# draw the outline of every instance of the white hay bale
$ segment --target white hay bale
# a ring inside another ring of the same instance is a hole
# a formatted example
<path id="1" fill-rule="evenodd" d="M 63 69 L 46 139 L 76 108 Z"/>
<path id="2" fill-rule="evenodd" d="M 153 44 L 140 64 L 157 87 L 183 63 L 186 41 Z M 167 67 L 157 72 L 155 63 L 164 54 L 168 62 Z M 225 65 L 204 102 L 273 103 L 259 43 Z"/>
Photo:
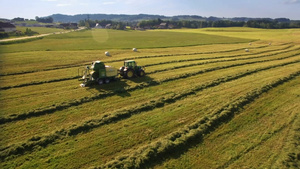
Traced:
<path id="1" fill-rule="evenodd" d="M 252 45 L 252 43 L 249 43 L 249 45 Z"/>
<path id="2" fill-rule="evenodd" d="M 245 49 L 245 52 L 249 52 L 249 49 Z"/>
<path id="3" fill-rule="evenodd" d="M 131 49 L 135 52 L 137 52 L 137 48 L 135 48 Z"/>
<path id="4" fill-rule="evenodd" d="M 110 56 L 110 54 L 107 50 L 105 53 L 106 56 Z"/>

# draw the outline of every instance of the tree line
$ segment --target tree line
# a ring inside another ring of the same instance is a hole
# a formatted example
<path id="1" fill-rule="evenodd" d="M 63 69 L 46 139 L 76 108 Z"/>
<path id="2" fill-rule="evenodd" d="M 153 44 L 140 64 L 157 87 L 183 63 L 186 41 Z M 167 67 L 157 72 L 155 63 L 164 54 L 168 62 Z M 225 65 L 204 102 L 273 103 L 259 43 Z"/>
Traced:
<path id="1" fill-rule="evenodd" d="M 80 20 L 78 26 L 84 26 L 88 28 L 92 28 L 96 26 L 97 24 L 103 27 L 104 29 L 107 25 L 111 25 L 108 27 L 111 29 L 124 30 L 126 26 L 132 26 L 127 22 L 120 22 L 109 20 Z"/>
<path id="2" fill-rule="evenodd" d="M 163 28 L 159 25 L 164 22 L 165 28 L 175 29 L 186 28 L 196 28 L 219 27 L 249 27 L 253 28 L 274 29 L 299 28 L 300 28 L 300 21 L 291 21 L 288 19 L 282 18 L 274 19 L 260 19 L 250 20 L 246 22 L 244 21 L 219 20 L 207 20 L 201 21 L 179 20 L 162 20 L 158 18 L 158 19 L 147 20 L 143 20 L 139 22 L 126 22 L 106 20 L 79 20 L 79 26 L 85 26 L 89 28 L 95 27 L 97 23 L 103 27 L 104 27 L 108 24 L 112 24 L 111 25 L 110 29 L 114 29 L 123 30 L 126 26 L 130 26 L 133 28 L 137 28 L 154 29 Z"/>

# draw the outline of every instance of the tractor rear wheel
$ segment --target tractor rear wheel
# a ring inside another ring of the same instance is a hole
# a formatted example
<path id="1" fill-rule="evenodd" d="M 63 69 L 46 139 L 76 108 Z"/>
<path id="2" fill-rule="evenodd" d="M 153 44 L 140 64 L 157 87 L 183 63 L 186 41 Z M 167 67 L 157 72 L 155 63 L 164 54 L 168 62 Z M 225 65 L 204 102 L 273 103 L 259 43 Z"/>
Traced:
<path id="1" fill-rule="evenodd" d="M 145 74 L 144 70 L 140 70 L 139 73 L 140 78 L 141 77 L 145 76 Z"/>
<path id="2" fill-rule="evenodd" d="M 125 73 L 127 78 L 132 78 L 134 75 L 134 71 L 131 69 L 130 69 L 125 72 L 127 73 Z"/>

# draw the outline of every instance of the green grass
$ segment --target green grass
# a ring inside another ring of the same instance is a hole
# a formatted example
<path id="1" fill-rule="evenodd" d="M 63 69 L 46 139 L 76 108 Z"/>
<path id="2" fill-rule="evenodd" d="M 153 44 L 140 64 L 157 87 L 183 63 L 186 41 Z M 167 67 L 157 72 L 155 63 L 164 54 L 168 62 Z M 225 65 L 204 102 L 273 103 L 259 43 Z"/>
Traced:
<path id="1" fill-rule="evenodd" d="M 66 34 L 62 34 L 50 36 L 45 37 L 43 40 L 25 43 L 21 45 L 19 44 L 7 46 L 0 46 L 0 49 L 5 53 L 17 52 L 34 51 L 59 51 L 94 50 L 122 49 L 143 48 L 161 48 L 183 46 L 191 46 L 212 44 L 216 44 L 239 43 L 253 41 L 253 39 L 234 38 L 230 38 L 216 35 L 210 35 L 198 33 L 188 33 L 174 32 L 152 31 L 127 31 L 105 30 L 92 30 L 90 31 L 83 31 L 70 33 Z"/>
<path id="2" fill-rule="evenodd" d="M 0 58 L 1 64 L 0 75 L 0 168 L 72 168 L 109 167 L 124 168 L 128 167 L 145 168 L 213 168 L 221 167 L 238 168 L 297 168 L 299 152 L 297 131 L 299 127 L 299 104 L 300 46 L 294 36 L 289 40 L 281 38 L 290 36 L 289 30 L 271 30 L 271 32 L 259 29 L 237 28 L 221 28 L 217 29 L 142 31 L 125 31 L 103 30 L 75 32 L 67 34 L 52 35 L 39 41 L 1 46 L 2 52 Z M 101 86 L 97 85 L 81 88 L 77 79 L 77 68 L 89 64 L 96 59 L 118 68 L 125 59 L 134 59 L 141 65 L 147 65 L 146 70 L 147 76 L 142 78 L 122 79 Z M 112 56 L 108 57 L 103 54 L 108 48 Z M 131 52 L 132 47 L 138 47 L 138 52 Z M 73 46 L 68 42 L 79 42 Z M 144 39 L 143 43 L 134 41 Z M 36 44 L 29 48 L 28 44 Z M 244 52 L 247 47 L 250 51 Z M 251 41 L 258 38 L 262 40 Z M 300 31 L 295 29 L 293 33 Z M 272 45 L 268 44 L 272 39 Z M 175 40 L 180 38 L 181 42 Z"/>
<path id="3" fill-rule="evenodd" d="M 19 27 L 18 25 L 17 30 L 21 30 L 19 31 L 25 32 L 27 28 L 32 30 L 32 31 L 36 32 L 40 34 L 46 34 L 51 33 L 62 32 L 66 31 L 66 30 L 59 28 L 54 28 L 38 27 Z"/>

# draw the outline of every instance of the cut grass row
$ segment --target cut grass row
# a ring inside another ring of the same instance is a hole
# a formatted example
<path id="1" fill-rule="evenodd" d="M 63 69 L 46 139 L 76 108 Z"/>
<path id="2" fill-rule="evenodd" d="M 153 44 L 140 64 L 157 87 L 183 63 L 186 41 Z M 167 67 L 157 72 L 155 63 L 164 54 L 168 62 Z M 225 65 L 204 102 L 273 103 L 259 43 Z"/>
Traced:
<path id="1" fill-rule="evenodd" d="M 2 100 L 2 104 L 4 104 L 3 109 L 6 113 L 6 117 L 15 119 L 19 112 L 24 115 L 28 112 L 41 112 L 41 110 L 46 110 L 50 108 L 51 112 L 55 112 L 55 106 L 65 105 L 69 103 L 69 102 L 79 105 L 75 103 L 82 103 L 76 98 L 89 99 L 85 102 L 90 102 L 91 94 L 87 91 L 82 92 L 82 89 L 77 86 L 76 88 L 78 92 L 75 91 L 76 95 L 74 95 L 74 83 L 79 83 L 75 81 L 71 81 L 68 83 L 59 83 L 54 86 L 40 86 L 38 91 L 33 85 L 32 91 L 24 88 L 22 91 L 26 91 L 27 94 L 21 97 L 17 89 L 16 93 L 12 92 L 15 90 L 4 92 L 8 95 L 10 95 L 10 100 Z M 125 82 L 130 84 L 123 87 L 125 88 L 116 87 L 124 82 L 115 82 L 108 86 L 103 86 L 99 88 L 104 89 L 99 93 L 96 85 L 95 91 L 100 94 L 91 97 L 93 98 L 101 98 L 101 96 L 106 95 L 108 96 L 119 95 L 126 93 L 132 89 L 134 90 L 145 87 L 151 86 L 152 81 L 157 85 L 160 81 L 164 82 L 168 80 L 164 77 L 171 77 L 170 82 L 174 77 L 174 81 L 182 78 L 186 78 L 190 75 L 196 76 L 196 75 L 214 71 L 215 70 L 219 70 L 237 66 L 247 64 L 249 65 L 253 63 L 263 63 L 263 61 L 258 61 L 256 62 L 249 62 L 234 64 L 225 64 L 213 65 L 208 68 L 204 69 L 200 67 L 199 68 L 191 69 L 187 67 L 188 73 L 184 72 L 179 75 L 175 72 L 171 72 L 166 74 L 162 74 L 159 76 L 165 78 L 158 78 L 154 80 L 150 80 L 141 79 L 140 82 L 142 83 L 137 83 L 133 82 L 131 85 L 128 80 Z M 26 103 L 30 104 L 31 100 L 27 97 L 32 97 L 37 98 L 42 101 L 44 97 L 48 100 L 43 104 L 38 103 L 39 109 L 33 109 L 31 105 L 28 110 L 29 111 L 25 111 Z M 15 97 L 20 98 L 24 97 L 24 103 L 19 105 L 23 107 L 23 112 L 17 111 L 17 106 L 13 107 L 6 107 L 10 105 L 13 105 L 16 100 Z M 56 90 L 53 94 L 48 94 L 44 92 L 48 88 L 53 88 Z M 62 99 L 65 100 L 68 95 L 68 91 L 72 92 L 72 97 L 68 97 L 69 101 L 61 101 Z M 55 96 L 55 102 L 52 102 L 49 95 Z M 56 94 L 61 94 L 63 95 L 60 95 L 61 99 L 56 99 Z M 285 57 L 281 58 L 273 58 L 278 61 L 285 59 Z M 39 93 L 46 94 L 46 96 L 39 96 Z M 6 110 L 11 110 L 14 113 L 10 113 Z M 290 61 L 294 60 L 292 56 Z M 196 72 L 194 70 L 202 70 Z M 169 75 L 174 74 L 173 77 Z M 154 77 L 160 77 L 156 75 L 155 75 Z M 70 107 L 69 105 L 64 108 Z M 62 85 L 65 88 L 61 88 Z M 220 67 L 219 65 L 224 65 Z M 63 104 L 60 103 L 63 102 Z"/>
<path id="2" fill-rule="evenodd" d="M 142 168 L 146 165 L 170 153 L 182 149 L 182 147 L 188 146 L 190 142 L 201 139 L 205 135 L 213 131 L 223 123 L 230 121 L 231 119 L 247 105 L 251 103 L 258 98 L 263 94 L 274 88 L 287 82 L 299 76 L 300 72 L 295 72 L 297 73 L 292 74 L 287 77 L 277 80 L 271 83 L 253 91 L 233 101 L 229 104 L 215 111 L 207 117 L 203 117 L 197 120 L 192 124 L 188 125 L 183 128 L 171 133 L 163 138 L 159 140 L 146 145 L 132 151 L 129 155 L 125 155 L 117 157 L 113 160 L 101 166 L 94 168 Z"/>
<path id="3" fill-rule="evenodd" d="M 9 155 L 14 154 L 24 153 L 24 151 L 31 151 L 35 145 L 43 146 L 43 147 L 54 142 L 55 140 L 63 138 L 67 136 L 77 135 L 77 134 L 82 132 L 86 132 L 94 128 L 128 118 L 135 114 L 143 112 L 152 110 L 156 108 L 162 107 L 166 104 L 173 103 L 187 96 L 194 95 L 195 93 L 208 88 L 216 86 L 220 84 L 234 80 L 262 71 L 295 63 L 299 63 L 297 62 L 286 63 L 279 65 L 275 65 L 267 67 L 255 69 L 255 70 L 239 73 L 233 76 L 230 76 L 218 79 L 215 80 L 185 91 L 181 93 L 174 94 L 169 97 L 163 97 L 156 100 L 152 100 L 149 102 L 128 110 L 129 109 L 120 110 L 116 112 L 111 114 L 107 114 L 100 118 L 87 121 L 80 125 L 76 125 L 68 128 L 69 129 L 64 129 L 56 131 L 52 134 L 44 136 L 36 136 L 27 141 L 27 143 L 23 143 L 20 145 L 10 147 L 2 148 L 1 158 L 4 158 Z"/>
<path id="4" fill-rule="evenodd" d="M 263 95 L 248 106 L 228 123 L 220 126 L 221 127 L 204 137 L 203 142 L 191 147 L 186 151 L 181 153 L 179 158 L 167 157 L 163 163 L 157 164 L 154 168 L 172 168 L 176 167 L 181 168 L 204 168 L 209 165 L 212 168 L 293 168 L 297 168 L 296 161 L 297 149 L 294 143 L 299 142 L 295 137 L 299 120 L 298 112 L 299 108 L 299 85 L 299 77 L 287 83 L 286 83 Z M 289 159 L 288 154 L 293 154 L 289 166 L 284 162 Z"/>
<path id="5" fill-rule="evenodd" d="M 101 61 L 108 63 L 118 62 L 126 60 L 143 59 L 167 57 L 186 55 L 212 54 L 225 53 L 243 50 L 246 48 L 244 47 L 240 47 L 236 49 L 226 50 L 217 50 L 214 48 L 206 47 L 209 49 L 198 47 L 198 50 L 205 50 L 200 52 L 196 52 L 197 48 L 192 48 L 191 52 L 189 49 L 184 49 L 189 51 L 189 53 L 183 52 L 178 53 L 174 54 L 175 51 L 177 51 L 176 48 L 172 51 L 165 51 L 167 54 L 160 54 L 164 52 L 163 50 L 157 54 L 145 56 L 148 52 L 146 50 L 141 57 L 139 53 L 132 53 L 124 52 L 126 54 L 118 53 L 118 59 L 114 59 L 114 57 L 103 57 L 99 57 L 99 53 L 94 53 L 95 56 L 90 56 L 89 58 L 98 58 L 93 60 L 98 60 L 101 58 Z M 1 73 L 0 76 L 15 75 L 38 72 L 41 71 L 45 71 L 61 69 L 80 66 L 84 64 L 89 64 L 92 60 L 88 59 L 88 58 L 84 59 L 84 56 L 77 58 L 79 56 L 76 56 L 76 59 L 69 57 L 71 56 L 65 56 L 71 58 L 65 62 L 62 66 L 60 60 L 64 57 L 58 55 L 62 55 L 63 54 L 53 54 L 58 56 L 53 57 L 57 59 L 48 63 L 44 63 L 44 56 L 36 56 L 41 59 L 36 61 L 37 63 L 33 62 L 27 63 L 31 65 L 24 68 L 25 67 L 20 67 L 22 70 L 18 72 L 15 71 L 19 69 L 13 69 L 14 72 L 5 73 Z M 6 69 L 10 69 L 10 67 L 19 62 L 23 59 L 28 57 L 30 60 L 34 60 L 36 58 L 32 58 L 32 55 L 37 55 L 33 53 L 29 55 L 27 53 L 24 57 L 17 61 L 12 60 L 10 64 L 10 59 L 14 58 L 14 56 L 10 56 L 10 58 L 4 58 L 6 62 L 2 66 Z M 256 47 L 251 47 L 248 49 L 263 49 L 269 46 L 264 45 Z M 26 70 L 33 66 L 37 68 L 33 70 Z M 50 57 L 51 56 L 47 56 L 53 52 L 48 53 L 43 55 Z M 27 62 L 19 64 L 26 66 Z M 128 55 L 137 55 L 133 57 L 128 57 Z M 41 64 L 44 66 L 38 65 L 40 67 L 34 66 L 37 64 Z M 290 44 L 283 44 L 279 46 L 290 45 Z M 89 62 L 86 62 L 87 59 L 90 60 Z M 84 63 L 82 60 L 85 60 Z M 243 45 L 238 45 L 241 46 Z M 90 55 L 92 54 L 87 54 Z"/>
<path id="6" fill-rule="evenodd" d="M 215 71 L 187 78 L 169 82 L 135 91 L 109 97 L 105 99 L 97 100 L 59 111 L 47 115 L 7 124 L 2 125 L 3 130 L 3 145 L 14 142 L 18 142 L 18 140 L 26 140 L 32 137 L 31 133 L 39 134 L 48 133 L 54 129 L 59 130 L 60 127 L 66 128 L 73 124 L 80 124 L 93 118 L 99 118 L 108 113 L 113 112 L 117 109 L 121 109 L 130 105 L 139 105 L 145 103 L 146 100 L 155 100 L 158 95 L 162 97 L 168 97 L 182 90 L 182 86 L 189 86 L 189 88 L 196 87 L 196 84 L 201 85 L 214 80 L 217 79 L 229 76 L 234 75 L 238 72 L 243 72 L 263 67 L 279 64 L 282 62 L 277 60 L 276 62 L 255 64 L 242 67 L 237 67 Z M 294 67 L 294 65 L 286 66 L 278 68 L 287 70 Z M 38 101 L 44 98 L 42 97 L 38 97 L 40 92 L 38 92 L 36 97 Z M 277 75 L 279 73 L 273 73 L 272 74 L 272 69 L 266 72 L 271 72 L 271 74 Z M 46 97 L 47 101 L 45 103 L 49 104 L 49 97 Z M 24 126 L 26 126 L 26 133 L 23 133 Z M 260 76 L 262 79 L 267 80 L 267 78 Z M 66 98 L 63 93 L 62 99 Z M 30 99 L 27 103 L 31 103 Z M 254 83 L 259 83 L 256 80 Z M 23 104 L 24 108 L 27 105 Z M 172 88 L 168 87 L 172 85 Z M 248 82 L 252 84 L 253 82 Z"/>
<path id="7" fill-rule="evenodd" d="M 209 68 L 200 70 L 201 71 L 193 71 L 190 73 L 183 73 L 179 75 L 176 72 L 175 76 L 167 77 L 162 79 L 156 80 L 152 80 L 147 82 L 143 82 L 136 85 L 130 86 L 123 88 L 119 88 L 114 90 L 110 92 L 106 92 L 89 97 L 83 97 L 83 98 L 68 102 L 65 102 L 61 104 L 56 104 L 52 106 L 48 106 L 44 108 L 40 108 L 37 110 L 30 111 L 25 113 L 15 114 L 11 116 L 6 117 L 2 117 L 0 120 L 0 124 L 1 124 L 12 121 L 26 119 L 26 118 L 38 116 L 55 112 L 55 110 L 59 110 L 78 105 L 95 100 L 101 99 L 112 96 L 116 94 L 124 93 L 126 92 L 135 90 L 151 86 L 158 85 L 165 82 L 172 81 L 197 75 L 217 70 L 230 68 L 233 67 L 242 66 L 257 63 L 270 62 L 268 61 L 281 60 L 286 59 L 286 57 L 282 58 L 279 58 L 263 60 L 249 62 L 239 63 Z M 300 54 L 293 54 L 295 55 L 287 56 L 288 58 L 292 58 L 299 55 Z"/>
<path id="8" fill-rule="evenodd" d="M 160 70 L 156 70 L 151 72 L 147 72 L 147 74 L 149 74 L 175 69 L 187 67 L 200 65 L 205 64 L 221 62 L 232 61 L 245 60 L 250 59 L 254 59 L 258 58 L 267 57 L 280 54 L 299 50 L 299 48 L 295 48 L 291 49 L 290 50 L 291 46 L 287 46 L 287 47 L 280 49 L 281 51 L 276 53 L 266 54 L 264 53 L 275 51 L 280 51 L 276 49 L 274 50 L 270 50 L 262 52 L 251 54 L 249 55 L 265 54 L 261 56 L 250 57 L 244 58 L 239 58 L 223 60 L 208 61 L 186 65 L 183 63 L 187 62 L 196 61 L 201 61 L 211 59 L 229 58 L 233 57 L 242 56 L 246 56 L 244 55 L 223 56 L 219 56 L 210 58 L 197 58 L 191 59 L 175 60 L 166 62 L 162 62 L 145 65 L 147 67 L 149 67 L 159 65 L 160 68 L 162 64 L 167 64 L 172 66 L 171 68 L 164 69 Z M 70 80 L 75 79 L 80 77 L 78 76 L 74 76 L 61 78 L 53 79 L 53 74 L 56 75 L 62 74 L 61 75 L 67 74 L 67 72 L 63 73 L 55 72 L 50 72 L 52 73 L 47 76 L 40 73 L 42 77 L 37 76 L 36 74 L 34 79 L 48 79 L 50 80 L 36 81 L 32 81 L 32 76 L 31 74 L 28 78 L 31 82 L 27 83 L 23 83 L 26 82 L 26 77 L 25 79 L 24 75 L 21 77 L 14 77 L 6 78 L 7 80 L 11 80 L 11 78 L 18 78 L 16 79 L 22 78 L 22 83 L 19 82 L 21 81 L 16 81 L 12 83 L 19 83 L 15 85 L 5 86 L 0 86 L 0 90 L 3 90 L 13 88 L 28 86 L 33 85 L 40 85 L 38 84 L 57 82 L 66 80 Z M 180 66 L 173 66 L 170 63 L 181 63 Z M 72 69 L 69 69 L 65 71 L 72 71 L 76 71 Z M 74 74 L 76 73 L 71 73 Z"/>
<path id="9" fill-rule="evenodd" d="M 31 96 L 29 97 L 33 97 L 35 96 L 31 94 L 29 94 L 33 92 L 36 93 L 39 91 L 44 91 L 42 95 L 47 94 L 47 96 L 50 94 L 45 93 L 44 89 L 51 88 L 56 91 L 58 92 L 60 91 L 56 88 L 61 88 L 62 85 L 59 85 L 62 83 L 60 83 L 56 85 L 48 85 L 44 87 L 43 87 L 39 85 L 38 90 L 37 92 L 36 90 L 37 88 L 31 90 L 25 89 L 27 94 L 25 94 Z M 77 83 L 79 82 L 71 81 L 69 83 L 65 83 L 66 87 L 62 88 L 63 92 L 67 91 L 69 90 L 67 86 L 71 86 L 69 88 L 73 90 L 75 88 L 71 87 L 74 86 L 74 83 L 78 84 Z M 15 98 L 16 96 L 20 95 L 19 92 L 15 91 L 17 92 L 10 91 L 12 92 L 7 91 L 9 92 L 3 92 L 9 96 L 9 98 L 11 97 Z M 113 82 L 112 84 L 108 86 L 114 86 L 115 89 L 116 87 L 116 86 Z M 143 78 L 142 77 L 142 81 L 148 81 L 147 79 Z M 169 76 L 171 75 L 161 75 L 162 77 Z M 2 101 L 3 105 L 5 103 L 5 105 L 10 105 L 6 103 Z M 202 67 L 196 68 L 195 66 L 195 69 L 198 69 Z M 105 90 L 106 87 L 107 86 L 103 86 Z M 152 76 L 157 78 L 157 75 L 154 76 Z M 77 91 L 79 92 L 74 92 L 76 93 L 80 92 L 81 93 L 83 92 Z M 55 79 L 55 81 L 60 81 L 56 79 Z M 52 104 L 56 104 L 58 102 L 56 102 Z M 126 83 L 130 82 L 131 81 L 127 81 Z M 52 74 L 56 74 L 58 73 L 54 73 Z M 117 83 L 115 84 L 119 84 L 121 83 Z M 79 97 L 81 96 L 77 96 L 77 98 Z M 222 63 L 218 64 L 221 65 L 221 64 Z M 70 70 L 67 71 L 70 72 Z M 36 82 L 39 83 L 41 82 Z M 40 100 L 42 99 L 37 99 Z M 20 78 L 22 78 L 21 76 Z M 74 78 L 73 76 L 72 78 Z M 136 85 L 135 83 L 134 85 Z"/>
<path id="10" fill-rule="evenodd" d="M 267 83 L 278 78 L 284 77 L 292 72 L 295 72 L 295 65 L 284 66 L 273 70 L 273 69 L 256 74 L 218 86 L 209 89 L 175 103 L 167 105 L 162 108 L 158 108 L 153 111 L 135 115 L 130 118 L 98 128 L 87 133 L 81 134 L 75 137 L 70 137 L 63 140 L 58 139 L 54 145 L 50 145 L 45 148 L 40 147 L 36 147 L 34 152 L 18 156 L 9 157 L 10 160 L 4 163 L 18 164 L 24 167 L 33 167 L 35 163 L 39 166 L 49 167 L 59 163 L 60 168 L 80 166 L 85 168 L 92 164 L 93 162 L 105 161 L 115 155 L 113 153 L 120 152 L 137 144 L 146 143 L 155 138 L 165 135 L 186 123 L 188 119 L 192 120 L 200 116 L 204 113 L 215 109 L 246 93 L 252 89 L 262 86 Z M 10 124 L 21 130 L 26 126 L 26 133 L 19 132 L 21 136 L 30 132 L 36 133 L 36 129 L 32 127 L 33 123 L 41 129 L 43 123 L 35 120 L 31 119 L 25 123 L 20 123 Z M 74 124 L 78 123 L 80 119 L 74 120 L 71 116 L 75 113 L 74 110 L 79 108 L 80 112 L 85 112 L 86 117 L 93 115 L 87 112 L 92 111 L 92 109 L 87 109 L 88 105 L 84 105 L 72 110 L 64 111 L 68 119 L 72 120 Z M 65 121 L 57 120 L 52 115 L 44 118 L 50 120 L 59 126 L 69 122 Z M 94 109 L 103 112 L 100 102 L 95 102 L 89 105 L 94 105 Z M 215 100 L 206 108 L 202 108 L 211 100 Z M 12 130 L 10 135 L 20 135 Z M 80 157 L 82 157 L 80 161 L 72 161 Z M 57 116 L 66 116 L 58 112 Z M 31 159 L 29 163 L 25 162 L 27 158 Z M 57 128 L 53 125 L 49 129 Z M 14 138 L 11 142 L 17 142 Z M 66 161 L 73 163 L 68 165 Z M 86 164 L 88 165 L 85 167 L 81 165 Z M 115 102 L 112 106 L 117 105 Z M 141 99 L 146 98 L 141 96 Z M 217 97 L 210 97 L 213 95 Z M 150 134 L 148 130 L 151 130 Z M 60 144 L 56 145 L 57 142 Z M 44 162 L 49 160 L 49 162 Z"/>

